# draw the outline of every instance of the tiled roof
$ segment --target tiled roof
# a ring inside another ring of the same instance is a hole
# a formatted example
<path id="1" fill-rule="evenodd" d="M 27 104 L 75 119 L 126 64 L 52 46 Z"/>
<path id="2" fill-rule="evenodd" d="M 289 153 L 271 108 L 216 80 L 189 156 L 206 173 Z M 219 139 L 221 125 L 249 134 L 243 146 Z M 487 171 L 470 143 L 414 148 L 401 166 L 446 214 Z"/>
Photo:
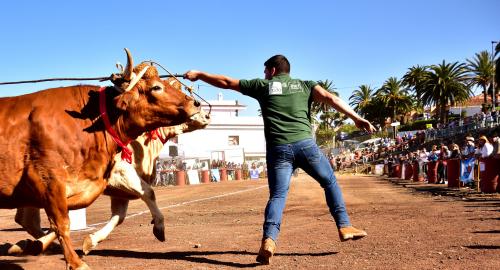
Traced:
<path id="1" fill-rule="evenodd" d="M 481 106 L 484 102 L 484 96 L 485 95 L 481 94 L 470 98 L 463 106 L 465 107 L 472 106 Z M 487 99 L 487 103 L 490 103 L 491 105 L 491 96 L 488 95 Z"/>

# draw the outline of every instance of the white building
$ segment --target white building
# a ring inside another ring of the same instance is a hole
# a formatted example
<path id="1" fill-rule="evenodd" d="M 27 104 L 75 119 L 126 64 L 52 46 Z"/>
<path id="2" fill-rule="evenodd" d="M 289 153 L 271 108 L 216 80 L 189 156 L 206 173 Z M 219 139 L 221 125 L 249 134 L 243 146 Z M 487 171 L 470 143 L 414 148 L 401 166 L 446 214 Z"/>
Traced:
<path id="1" fill-rule="evenodd" d="M 245 117 L 239 116 L 239 111 L 246 109 L 246 105 L 239 104 L 237 100 L 224 100 L 222 93 L 218 93 L 218 100 L 209 100 L 208 102 L 211 106 L 211 122 L 205 129 L 199 130 L 184 134 L 179 135 L 177 139 L 178 152 L 179 156 L 188 158 L 225 160 L 229 162 L 242 163 L 243 156 L 247 161 L 254 160 L 265 160 L 265 147 L 264 126 L 262 117 Z M 163 148 L 160 158 L 164 158 L 169 156 L 168 146 Z M 210 109 L 207 103 L 202 103 L 203 109 L 208 112 Z"/>
<path id="2" fill-rule="evenodd" d="M 484 96 L 485 95 L 481 94 L 470 98 L 466 103 L 461 106 L 457 106 L 453 107 L 450 108 L 450 112 L 454 114 L 460 114 L 465 111 L 465 116 L 473 116 L 476 114 L 480 113 L 482 109 L 482 105 L 484 102 Z M 487 103 L 491 105 L 491 98 L 489 95 L 487 98 Z"/>

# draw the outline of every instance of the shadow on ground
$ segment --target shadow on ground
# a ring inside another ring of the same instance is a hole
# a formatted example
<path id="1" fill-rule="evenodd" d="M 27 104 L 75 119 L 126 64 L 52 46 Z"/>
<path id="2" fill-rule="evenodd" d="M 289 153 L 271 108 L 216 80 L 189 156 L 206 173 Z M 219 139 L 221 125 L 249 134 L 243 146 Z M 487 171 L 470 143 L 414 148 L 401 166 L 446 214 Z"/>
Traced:
<path id="1" fill-rule="evenodd" d="M 450 188 L 444 184 L 429 184 L 422 182 L 414 182 L 410 180 L 405 180 L 397 178 L 391 178 L 383 177 L 379 179 L 388 181 L 396 185 L 406 188 L 411 188 L 415 192 L 426 194 L 430 194 L 434 196 L 445 196 L 466 202 L 479 202 L 482 204 L 476 207 L 500 207 L 500 193 L 483 193 L 473 189 L 467 188 Z M 484 205 L 485 201 L 489 203 L 489 205 Z"/>
<path id="2" fill-rule="evenodd" d="M 500 246 L 494 245 L 473 245 L 469 246 L 465 246 L 466 248 L 473 249 L 482 249 L 486 250 L 490 249 L 492 250 L 496 250 L 500 249 Z"/>
<path id="3" fill-rule="evenodd" d="M 210 255 L 222 255 L 226 254 L 237 255 L 252 256 L 252 259 L 257 256 L 257 253 L 245 251 L 182 251 L 160 252 L 147 252 L 123 250 L 97 250 L 92 252 L 89 256 L 115 257 L 147 259 L 185 260 L 190 262 L 226 266 L 240 268 L 247 268 L 259 266 L 259 263 L 248 263 L 250 264 L 217 260 L 208 258 Z M 311 257 L 329 256 L 337 254 L 339 252 L 321 252 L 319 253 L 277 253 L 273 256 L 290 256 L 294 257 L 299 256 L 313 256 Z"/>
<path id="4" fill-rule="evenodd" d="M 27 261 L 24 259 L 18 259 L 14 260 L 0 260 L 0 269 L 5 270 L 20 270 L 25 269 L 17 264 L 21 263 L 25 263 Z"/>

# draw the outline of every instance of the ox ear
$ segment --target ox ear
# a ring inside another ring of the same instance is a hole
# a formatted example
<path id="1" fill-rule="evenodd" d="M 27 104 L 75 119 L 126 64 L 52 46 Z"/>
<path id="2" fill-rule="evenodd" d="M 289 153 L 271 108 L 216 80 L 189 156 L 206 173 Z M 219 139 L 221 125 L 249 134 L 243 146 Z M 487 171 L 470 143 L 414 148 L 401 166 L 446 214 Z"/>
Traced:
<path id="1" fill-rule="evenodd" d="M 115 107 L 120 110 L 122 111 L 126 111 L 130 103 L 131 104 L 135 98 L 135 92 L 126 92 L 124 93 L 123 93 L 114 98 Z"/>

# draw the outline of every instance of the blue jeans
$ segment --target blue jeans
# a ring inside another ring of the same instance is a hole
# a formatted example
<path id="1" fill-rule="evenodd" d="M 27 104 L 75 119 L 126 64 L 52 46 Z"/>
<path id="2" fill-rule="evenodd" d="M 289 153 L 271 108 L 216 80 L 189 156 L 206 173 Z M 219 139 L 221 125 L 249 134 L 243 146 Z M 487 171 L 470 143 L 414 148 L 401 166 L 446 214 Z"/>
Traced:
<path id="1" fill-rule="evenodd" d="M 268 181 L 270 196 L 265 211 L 265 219 L 263 227 L 264 238 L 272 238 L 275 242 L 278 237 L 287 195 L 289 188 L 291 176 L 294 169 L 301 168 L 318 182 L 324 190 L 327 204 L 338 228 L 351 226 L 340 187 L 337 183 L 333 170 L 327 159 L 316 144 L 312 139 L 306 139 L 291 144 L 275 145 L 267 145 L 267 157 Z"/>

